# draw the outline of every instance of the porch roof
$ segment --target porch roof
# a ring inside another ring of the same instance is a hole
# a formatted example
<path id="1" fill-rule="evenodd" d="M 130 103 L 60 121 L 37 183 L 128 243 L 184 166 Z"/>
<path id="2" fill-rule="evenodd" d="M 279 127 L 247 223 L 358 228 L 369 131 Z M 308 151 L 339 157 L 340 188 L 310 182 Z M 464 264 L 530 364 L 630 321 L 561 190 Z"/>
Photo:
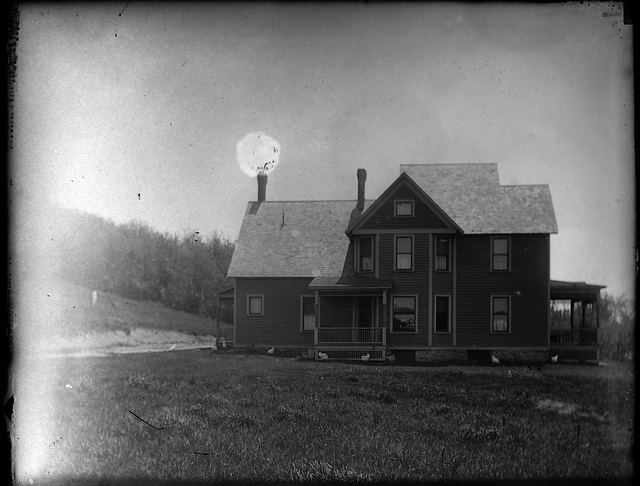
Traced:
<path id="1" fill-rule="evenodd" d="M 588 284 L 584 282 L 574 282 L 568 281 L 550 280 L 550 300 L 572 300 L 597 301 L 601 289 L 606 288 L 606 286 L 592 284 Z"/>
<path id="2" fill-rule="evenodd" d="M 308 287 L 313 290 L 326 290 L 349 291 L 361 290 L 370 291 L 381 291 L 390 289 L 393 285 L 393 280 L 382 280 L 364 277 L 317 277 L 313 279 Z"/>

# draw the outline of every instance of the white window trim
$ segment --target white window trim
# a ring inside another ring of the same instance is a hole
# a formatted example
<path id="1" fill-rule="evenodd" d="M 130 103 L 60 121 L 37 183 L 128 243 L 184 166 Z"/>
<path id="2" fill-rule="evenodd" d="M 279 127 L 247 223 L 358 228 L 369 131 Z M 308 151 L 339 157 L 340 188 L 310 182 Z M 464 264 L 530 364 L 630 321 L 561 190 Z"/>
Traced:
<path id="1" fill-rule="evenodd" d="M 300 332 L 314 332 L 315 328 L 314 326 L 314 329 L 304 329 L 304 307 L 303 302 L 304 304 L 304 298 L 309 298 L 314 299 L 314 310 L 315 308 L 315 295 L 309 294 L 304 294 L 300 296 Z M 316 309 L 314 312 L 314 318 L 317 314 L 317 310 Z"/>
<path id="2" fill-rule="evenodd" d="M 250 317 L 255 317 L 264 316 L 264 295 L 262 294 L 247 294 L 246 309 L 246 315 Z M 260 298 L 261 300 L 261 312 L 259 313 L 251 313 L 250 302 L 251 298 Z"/>
<path id="3" fill-rule="evenodd" d="M 409 335 L 418 333 L 418 327 L 419 323 L 418 318 L 418 294 L 395 294 L 389 296 L 390 306 L 390 333 L 400 335 Z M 394 308 L 393 304 L 394 302 L 394 298 L 414 298 L 415 304 L 415 327 L 414 331 L 394 331 L 393 322 Z"/>
<path id="4" fill-rule="evenodd" d="M 393 255 L 394 263 L 394 271 L 399 272 L 410 272 L 414 271 L 415 267 L 415 236 L 412 234 L 404 234 L 400 235 L 396 234 L 394 236 L 394 251 Z M 411 269 L 397 269 L 397 238 L 411 238 Z"/>
<path id="5" fill-rule="evenodd" d="M 504 335 L 511 334 L 512 328 L 512 316 L 511 295 L 503 295 L 498 294 L 490 296 L 490 334 Z M 494 298 L 506 298 L 508 303 L 507 326 L 507 331 L 494 331 L 493 321 L 494 315 Z"/>
<path id="6" fill-rule="evenodd" d="M 496 273 L 507 273 L 511 272 L 511 261 L 512 247 L 511 240 L 510 236 L 492 236 L 490 240 L 490 271 Z M 494 239 L 507 239 L 507 270 L 494 270 Z"/>
<path id="7" fill-rule="evenodd" d="M 434 334 L 443 335 L 451 334 L 452 322 L 452 309 L 451 305 L 452 301 L 451 296 L 446 294 L 435 294 L 434 297 L 433 310 L 434 308 L 433 330 Z M 448 309 L 447 314 L 447 331 L 437 331 L 437 307 L 436 303 L 438 298 L 447 298 L 447 305 Z"/>
<path id="8" fill-rule="evenodd" d="M 394 202 L 394 217 L 397 218 L 414 218 L 415 216 L 415 200 L 413 199 L 395 199 Z M 411 205 L 411 214 L 407 215 L 399 215 L 397 211 L 398 203 L 410 203 Z"/>
<path id="9" fill-rule="evenodd" d="M 374 235 L 369 236 L 357 237 L 356 265 L 357 273 L 370 273 L 374 272 L 375 266 L 374 241 Z M 371 270 L 362 270 L 361 265 L 361 256 L 362 240 L 369 239 L 371 247 Z"/>
<path id="10" fill-rule="evenodd" d="M 452 252 L 452 240 L 450 236 L 435 235 L 434 238 L 434 271 L 439 272 L 452 272 L 452 261 L 453 257 Z M 437 258 L 438 257 L 437 250 L 437 241 L 439 238 L 447 240 L 448 244 L 448 256 L 447 269 L 440 269 L 436 268 Z"/>

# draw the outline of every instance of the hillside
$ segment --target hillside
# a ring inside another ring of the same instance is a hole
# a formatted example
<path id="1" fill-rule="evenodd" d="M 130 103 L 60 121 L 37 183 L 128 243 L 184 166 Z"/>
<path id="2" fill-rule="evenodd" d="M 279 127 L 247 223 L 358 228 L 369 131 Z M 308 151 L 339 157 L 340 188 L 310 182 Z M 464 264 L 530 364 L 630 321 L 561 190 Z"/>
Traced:
<path id="1" fill-rule="evenodd" d="M 26 353 L 46 351 L 54 353 L 68 351 L 77 352 L 108 351 L 118 347 L 132 348 L 138 346 L 163 349 L 174 344 L 183 346 L 211 346 L 216 331 L 215 320 L 168 308 L 157 302 L 145 302 L 98 291 L 96 302 L 92 303 L 92 290 L 63 280 L 58 280 L 40 289 L 33 302 L 34 312 L 30 313 L 30 321 L 27 329 L 15 336 Z M 222 321 L 221 325 L 228 337 L 232 326 Z"/>

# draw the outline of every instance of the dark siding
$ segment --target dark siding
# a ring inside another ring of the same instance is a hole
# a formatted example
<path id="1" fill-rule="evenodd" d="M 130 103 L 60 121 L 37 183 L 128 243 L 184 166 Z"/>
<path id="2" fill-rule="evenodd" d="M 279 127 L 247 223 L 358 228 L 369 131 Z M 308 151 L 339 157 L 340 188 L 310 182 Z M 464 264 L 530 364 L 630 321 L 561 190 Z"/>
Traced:
<path id="1" fill-rule="evenodd" d="M 549 235 L 511 235 L 511 271 L 504 273 L 490 272 L 490 245 L 491 237 L 487 235 L 463 235 L 458 238 L 457 259 L 457 346 L 466 347 L 507 347 L 546 346 L 548 329 L 548 289 L 550 266 Z M 490 333 L 491 295 L 511 295 L 511 333 L 503 335 Z"/>
<path id="2" fill-rule="evenodd" d="M 273 279 L 245 279 L 237 278 L 236 283 L 236 346 L 245 346 L 254 344 L 258 347 L 264 346 L 291 347 L 313 347 L 314 335 L 312 331 L 301 332 L 300 315 L 301 295 L 313 295 L 308 286 L 312 279 L 308 278 Z M 246 316 L 246 308 L 247 294 L 259 294 L 264 295 L 264 316 Z"/>
<path id="3" fill-rule="evenodd" d="M 320 327 L 353 327 L 353 297 L 349 296 L 341 297 L 334 297 L 320 296 Z"/>
<path id="4" fill-rule="evenodd" d="M 385 204 L 380 207 L 362 227 L 361 229 L 402 229 L 419 228 L 423 229 L 430 228 L 446 228 L 447 226 L 427 205 L 423 203 L 413 191 L 405 185 L 401 185 Z M 414 206 L 414 217 L 411 218 L 403 217 L 398 218 L 394 216 L 394 199 L 412 199 L 415 201 Z"/>
<path id="5" fill-rule="evenodd" d="M 380 268 L 380 279 L 394 279 L 393 287 L 389 293 L 389 298 L 387 308 L 387 321 L 391 327 L 392 295 L 418 295 L 418 334 L 407 334 L 393 333 L 388 334 L 388 342 L 389 346 L 408 347 L 416 346 L 423 347 L 428 346 L 428 315 L 429 311 L 428 286 L 429 246 L 429 234 L 414 234 L 414 271 L 394 271 L 394 234 L 379 234 L 380 248 L 379 260 Z"/>

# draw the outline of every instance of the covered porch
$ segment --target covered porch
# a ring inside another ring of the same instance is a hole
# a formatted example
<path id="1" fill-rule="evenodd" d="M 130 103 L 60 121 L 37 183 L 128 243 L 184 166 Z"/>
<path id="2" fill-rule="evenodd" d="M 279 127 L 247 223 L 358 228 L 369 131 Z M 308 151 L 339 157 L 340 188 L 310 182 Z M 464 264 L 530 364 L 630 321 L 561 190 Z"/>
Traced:
<path id="1" fill-rule="evenodd" d="M 589 284 L 582 282 L 573 282 L 550 280 L 551 315 L 550 346 L 552 355 L 558 355 L 558 360 L 569 359 L 576 359 L 581 362 L 599 359 L 598 348 L 599 306 L 600 292 L 605 286 Z"/>
<path id="2" fill-rule="evenodd" d="M 383 361 L 385 357 L 387 333 L 387 294 L 393 282 L 377 280 L 372 278 L 318 278 L 311 281 L 309 288 L 315 292 L 316 311 L 315 315 L 314 346 L 316 359 L 350 359 L 364 359 L 375 361 Z"/>

